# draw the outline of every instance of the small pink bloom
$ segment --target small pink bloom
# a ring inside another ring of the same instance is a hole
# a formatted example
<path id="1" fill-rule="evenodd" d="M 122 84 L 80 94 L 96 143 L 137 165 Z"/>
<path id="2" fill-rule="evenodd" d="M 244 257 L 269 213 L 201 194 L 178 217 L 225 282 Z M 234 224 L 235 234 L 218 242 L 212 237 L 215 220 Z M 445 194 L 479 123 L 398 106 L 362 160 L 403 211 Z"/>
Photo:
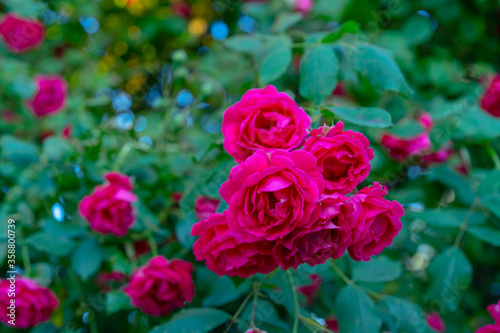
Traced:
<path id="1" fill-rule="evenodd" d="M 317 274 L 312 274 L 308 276 L 312 283 L 308 285 L 304 285 L 297 288 L 297 291 L 303 294 L 307 299 L 307 305 L 310 306 L 313 304 L 319 290 L 320 290 L 322 279 L 321 281 L 321 276 Z"/>
<path id="2" fill-rule="evenodd" d="M 116 172 L 110 172 L 103 177 L 109 182 L 103 185 L 95 187 L 91 195 L 84 197 L 79 205 L 80 214 L 89 222 L 92 229 L 103 234 L 113 234 L 118 237 L 124 237 L 135 221 L 135 214 L 131 203 L 136 201 L 137 197 L 132 192 L 132 187 L 129 177 Z"/>
<path id="3" fill-rule="evenodd" d="M 446 330 L 445 324 L 439 313 L 435 312 L 427 314 L 426 319 L 428 326 L 438 333 L 444 333 Z"/>
<path id="4" fill-rule="evenodd" d="M 336 317 L 326 318 L 326 327 L 331 330 L 335 332 L 338 332 L 338 321 Z"/>
<path id="5" fill-rule="evenodd" d="M 196 200 L 194 209 L 195 211 L 196 217 L 201 220 L 206 219 L 211 215 L 215 213 L 216 213 L 218 205 L 219 205 L 220 201 L 219 199 L 211 199 L 207 197 L 201 196 L 199 196 Z"/>
<path id="6" fill-rule="evenodd" d="M 433 125 L 433 121 L 432 117 L 429 113 L 425 112 L 424 112 L 417 117 L 417 119 L 422 126 L 423 126 L 426 131 L 430 131 L 432 129 Z"/>
<path id="7" fill-rule="evenodd" d="M 18 116 L 11 110 L 3 110 L 1 114 L 1 117 L 5 122 L 9 123 L 13 123 L 17 121 L 18 120 Z"/>
<path id="8" fill-rule="evenodd" d="M 349 246 L 348 250 L 351 257 L 355 260 L 369 261 L 371 256 L 380 254 L 387 246 L 391 245 L 393 240 L 402 228 L 401 218 L 404 214 L 403 207 L 396 201 L 390 201 L 384 198 L 388 190 L 375 181 L 373 186 L 364 188 L 351 198 L 350 202 L 353 207 L 353 212 L 349 219 L 351 226 L 353 244 Z"/>
<path id="9" fill-rule="evenodd" d="M 422 156 L 422 161 L 424 165 L 437 164 L 443 163 L 447 161 L 451 156 L 455 152 L 453 148 L 453 143 L 451 140 L 436 151 L 433 152 Z"/>
<path id="10" fill-rule="evenodd" d="M 0 322 L 4 323 L 9 326 L 15 327 L 20 329 L 24 329 L 37 326 L 40 323 L 47 321 L 50 317 L 52 313 L 58 305 L 58 300 L 55 294 L 49 289 L 42 286 L 30 279 L 18 276 L 15 281 L 14 285 L 15 291 L 15 326 L 10 325 L 9 322 L 12 318 L 8 316 L 11 312 L 8 308 L 12 299 L 9 295 L 11 287 L 11 281 L 7 279 L 0 279 L 0 307 L 3 309 L 0 312 Z"/>
<path id="11" fill-rule="evenodd" d="M 487 309 L 494 321 L 499 325 L 500 325 L 500 299 L 497 304 L 493 304 L 488 306 Z"/>
<path id="12" fill-rule="evenodd" d="M 278 266 L 272 255 L 272 243 L 265 241 L 256 241 L 244 235 L 235 234 L 230 230 L 225 211 L 221 214 L 213 214 L 207 219 L 197 223 L 192 228 L 191 235 L 196 236 L 200 236 L 194 244 L 193 251 L 196 258 L 199 261 L 205 260 L 208 268 L 220 276 L 224 275 L 233 276 L 235 275 L 244 278 L 257 273 L 266 274 L 274 270 Z"/>
<path id="13" fill-rule="evenodd" d="M 263 89 L 251 89 L 242 96 L 241 100 L 226 110 L 223 116 L 222 131 L 224 138 L 224 149 L 238 162 L 242 162 L 258 150 L 271 151 L 277 149 L 283 149 L 289 151 L 296 149 L 304 143 L 311 120 L 304 110 L 298 107 L 297 103 L 289 97 L 286 93 L 278 92 L 274 86 L 270 85 Z"/>
<path id="14" fill-rule="evenodd" d="M 312 0 L 295 0 L 295 11 L 299 12 L 305 15 L 307 15 L 312 9 L 314 5 L 314 1 Z"/>
<path id="15" fill-rule="evenodd" d="M 190 12 L 191 10 L 190 5 L 184 2 L 175 2 L 171 4 L 171 7 L 172 11 L 175 16 L 180 16 L 185 18 L 189 18 L 190 16 Z"/>
<path id="16" fill-rule="evenodd" d="M 7 47 L 11 52 L 18 53 L 22 53 L 39 46 L 42 42 L 44 38 L 44 27 L 39 21 L 21 18 L 14 14 L 8 13 L 2 19 L 0 23 L 0 35 L 3 39 Z"/>
<path id="17" fill-rule="evenodd" d="M 389 156 L 398 161 L 402 161 L 406 159 L 411 156 L 419 155 L 426 151 L 431 149 L 432 145 L 430 139 L 429 134 L 425 132 L 418 135 L 414 137 L 408 138 L 401 138 L 397 136 L 390 134 L 384 134 L 381 138 L 381 144 L 385 147 L 388 152 Z"/>
<path id="18" fill-rule="evenodd" d="M 180 202 L 183 196 L 181 192 L 172 192 L 171 197 L 171 199 L 174 205 L 178 205 Z"/>
<path id="19" fill-rule="evenodd" d="M 297 228 L 309 229 L 316 221 L 314 217 L 319 193 L 324 190 L 324 180 L 316 166 L 317 160 L 312 154 L 306 151 L 294 151 L 290 153 L 283 150 L 275 150 L 271 152 L 266 152 L 259 150 L 245 161 L 236 166 L 231 170 L 228 181 L 222 184 L 219 191 L 222 197 L 229 205 L 227 213 L 230 229 L 237 233 L 260 240 L 264 239 L 270 241 L 283 238 L 288 235 Z"/>
<path id="20" fill-rule="evenodd" d="M 48 76 L 41 75 L 36 77 L 35 81 L 37 90 L 32 100 L 28 101 L 28 106 L 37 117 L 44 116 L 56 113 L 64 109 L 67 97 L 67 83 L 60 75 Z"/>
<path id="21" fill-rule="evenodd" d="M 147 314 L 154 316 L 165 316 L 171 313 L 174 309 L 184 307 L 186 302 L 191 302 L 194 297 L 195 291 L 192 275 L 194 269 L 192 264 L 186 261 L 179 259 L 168 260 L 164 257 L 160 256 L 156 256 L 150 260 L 147 264 L 139 268 L 132 274 L 129 285 L 125 288 L 125 292 L 131 299 L 132 304 L 140 309 Z"/>
<path id="22" fill-rule="evenodd" d="M 344 124 L 340 121 L 333 127 L 324 126 L 312 131 L 309 138 L 304 146 L 304 150 L 313 154 L 318 159 L 318 167 L 322 174 L 325 180 L 325 192 L 347 194 L 352 190 L 367 177 L 371 169 L 370 160 L 374 158 L 373 150 L 369 146 L 369 141 L 363 134 L 349 130 L 343 131 Z"/>
<path id="23" fill-rule="evenodd" d="M 481 107 L 490 114 L 496 117 L 500 117 L 500 75 L 496 75 L 490 82 L 488 87 L 480 101 Z"/>
<path id="24" fill-rule="evenodd" d="M 63 129 L 61 135 L 62 133 L 62 137 L 67 139 L 70 138 L 72 130 L 72 126 L 70 125 L 66 125 Z"/>

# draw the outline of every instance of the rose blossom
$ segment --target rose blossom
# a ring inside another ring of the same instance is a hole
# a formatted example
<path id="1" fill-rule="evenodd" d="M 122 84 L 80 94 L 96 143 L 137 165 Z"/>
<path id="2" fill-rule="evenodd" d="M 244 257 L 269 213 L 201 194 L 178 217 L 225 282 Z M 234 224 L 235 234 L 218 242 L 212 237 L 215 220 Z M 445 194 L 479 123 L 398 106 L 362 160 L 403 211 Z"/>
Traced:
<path id="1" fill-rule="evenodd" d="M 369 141 L 363 134 L 349 130 L 343 131 L 343 122 L 339 122 L 333 127 L 324 126 L 312 131 L 309 138 L 304 146 L 304 150 L 312 153 L 318 159 L 318 167 L 322 174 L 325 180 L 325 192 L 347 194 L 369 175 L 371 168 L 369 161 L 374 157 L 373 151 L 369 146 Z"/>
<path id="2" fill-rule="evenodd" d="M 117 271 L 112 271 L 108 273 L 103 272 L 99 272 L 99 273 L 95 279 L 95 283 L 102 292 L 107 292 L 112 290 L 113 285 L 115 286 L 120 284 L 124 282 L 126 278 L 125 274 L 122 273 Z"/>
<path id="3" fill-rule="evenodd" d="M 132 274 L 129 285 L 126 287 L 125 292 L 131 299 L 132 304 L 140 309 L 147 314 L 154 316 L 167 316 L 173 309 L 184 307 L 185 302 L 190 302 L 193 298 L 195 293 L 192 275 L 194 269 L 192 264 L 186 261 L 179 259 L 168 260 L 162 256 L 156 256 L 150 260 L 147 264 L 141 267 Z"/>
<path id="4" fill-rule="evenodd" d="M 30 20 L 22 18 L 8 12 L 2 19 L 0 23 L 0 35 L 4 40 L 8 49 L 15 53 L 22 53 L 39 46 L 42 42 L 44 38 L 44 28 L 42 24 L 35 20 Z"/>
<path id="5" fill-rule="evenodd" d="M 315 221 L 312 225 L 304 227 L 297 227 L 289 234 L 283 237 L 277 244 L 273 252 L 275 258 L 279 265 L 285 270 L 291 267 L 295 269 L 302 263 L 308 263 L 311 267 L 323 263 L 329 258 L 339 258 L 344 254 L 347 248 L 351 243 L 351 233 L 350 224 L 346 216 L 352 213 L 351 205 L 346 203 L 349 198 L 339 194 L 331 194 L 329 195 L 321 195 L 319 198 L 320 208 L 314 213 L 313 218 Z"/>
<path id="6" fill-rule="evenodd" d="M 426 132 L 410 138 L 401 138 L 395 135 L 391 134 L 384 134 L 381 138 L 381 145 L 385 147 L 388 152 L 389 156 L 398 161 L 402 161 L 406 159 L 410 156 L 419 155 L 425 151 L 431 149 L 432 145 L 429 136 Z"/>
<path id="7" fill-rule="evenodd" d="M 309 117 L 286 93 L 278 92 L 274 86 L 269 85 L 263 89 L 251 89 L 242 96 L 241 100 L 226 110 L 223 115 L 222 130 L 224 137 L 224 149 L 238 162 L 242 162 L 257 150 L 270 151 L 276 149 L 293 150 L 303 145 L 311 122 Z"/>
<path id="8" fill-rule="evenodd" d="M 297 291 L 304 295 L 306 297 L 307 301 L 306 306 L 310 306 L 315 303 L 314 302 L 317 295 L 320 289 L 322 282 L 321 276 L 317 274 L 311 274 L 310 273 L 309 278 L 311 280 L 311 284 L 301 286 L 297 287 Z"/>
<path id="9" fill-rule="evenodd" d="M 278 266 L 272 256 L 272 243 L 265 241 L 255 241 L 244 235 L 234 234 L 229 228 L 225 211 L 221 214 L 213 214 L 207 219 L 197 223 L 192 228 L 191 235 L 196 236 L 200 236 L 193 245 L 193 251 L 196 258 L 199 261 L 205 260 L 208 268 L 220 276 L 224 275 L 233 276 L 235 275 L 244 278 L 257 273 L 267 274 L 272 271 Z"/>
<path id="10" fill-rule="evenodd" d="M 216 199 L 212 199 L 207 197 L 201 196 L 199 196 L 196 200 L 194 209 L 195 211 L 196 217 L 201 220 L 206 219 L 211 215 L 215 213 L 220 202 L 220 200 Z"/>
<path id="11" fill-rule="evenodd" d="M 89 222 L 92 229 L 100 233 L 105 234 L 111 233 L 118 237 L 122 237 L 126 235 L 128 231 L 135 221 L 135 214 L 131 203 L 137 200 L 137 196 L 132 193 L 132 186 L 128 177 L 116 172 L 110 172 L 103 177 L 109 182 L 100 186 L 96 186 L 92 194 L 83 198 L 79 205 L 80 214 Z"/>
<path id="12" fill-rule="evenodd" d="M 58 301 L 54 293 L 49 289 L 42 286 L 30 279 L 22 277 L 17 277 L 15 281 L 15 327 L 7 323 L 14 318 L 8 316 L 9 312 L 8 307 L 12 298 L 9 295 L 9 290 L 11 285 L 11 281 L 7 279 L 0 280 L 0 307 L 3 309 L 0 312 L 0 321 L 10 326 L 23 329 L 37 326 L 40 323 L 48 320 L 54 310 L 58 305 Z"/>
<path id="13" fill-rule="evenodd" d="M 37 90 L 32 100 L 28 101 L 28 106 L 33 112 L 38 117 L 56 113 L 65 107 L 67 96 L 67 83 L 60 75 L 48 76 L 39 75 L 35 79 Z"/>
<path id="14" fill-rule="evenodd" d="M 299 12 L 305 15 L 307 15 L 312 9 L 314 5 L 314 1 L 312 0 L 295 0 L 294 8 L 295 6 L 295 11 Z"/>
<path id="15" fill-rule="evenodd" d="M 491 324 L 478 329 L 475 333 L 500 333 L 500 299 L 497 304 L 493 304 L 488 306 L 487 309 L 491 316 L 495 322 L 495 324 Z"/>
<path id="16" fill-rule="evenodd" d="M 500 117 L 500 75 L 496 75 L 491 81 L 487 89 L 482 97 L 480 101 L 481 108 L 488 112 L 490 114 L 496 117 Z"/>
<path id="17" fill-rule="evenodd" d="M 353 211 L 349 219 L 351 226 L 353 244 L 349 246 L 348 250 L 351 257 L 355 260 L 359 260 L 368 261 L 372 255 L 377 255 L 381 253 L 383 249 L 391 244 L 394 238 L 402 228 L 401 218 L 404 214 L 403 207 L 396 201 L 390 201 L 382 197 L 387 194 L 387 189 L 375 182 L 373 186 L 364 188 L 351 198 L 350 203 L 353 207 Z"/>
<path id="18" fill-rule="evenodd" d="M 445 324 L 439 313 L 435 312 L 427 314 L 426 318 L 426 322 L 429 327 L 435 331 L 439 333 L 444 333 L 446 330 Z"/>
<path id="19" fill-rule="evenodd" d="M 283 150 L 277 150 L 270 152 L 259 150 L 245 161 L 232 169 L 229 176 L 229 180 L 222 184 L 219 191 L 222 197 L 229 205 L 227 215 L 230 228 L 233 232 L 247 235 L 256 239 L 264 239 L 271 241 L 285 237 L 297 228 L 309 229 L 315 221 L 314 216 L 318 194 L 324 190 L 324 181 L 316 166 L 317 160 L 311 153 L 304 151 L 294 151 L 290 153 Z"/>

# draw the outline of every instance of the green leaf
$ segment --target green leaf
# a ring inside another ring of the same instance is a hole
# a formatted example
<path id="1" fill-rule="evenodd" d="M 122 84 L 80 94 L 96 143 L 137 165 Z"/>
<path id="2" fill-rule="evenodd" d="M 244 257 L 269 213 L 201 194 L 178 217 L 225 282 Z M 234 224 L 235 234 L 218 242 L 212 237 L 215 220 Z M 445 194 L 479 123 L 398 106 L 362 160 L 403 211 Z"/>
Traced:
<path id="1" fill-rule="evenodd" d="M 425 17 L 421 15 L 413 15 L 404 21 L 401 29 L 405 37 L 406 42 L 412 45 L 419 45 L 428 41 L 432 36 L 434 32 L 434 27 L 432 22 L 430 18 Z"/>
<path id="2" fill-rule="evenodd" d="M 347 121 L 361 126 L 373 127 L 380 128 L 384 128 L 392 125 L 392 119 L 390 114 L 386 111 L 382 109 L 378 108 L 350 107 L 333 107 L 329 106 L 324 110 L 322 112 L 325 117 L 332 117 L 334 114 Z"/>
<path id="3" fill-rule="evenodd" d="M 468 218 L 468 225 L 480 225 L 486 223 L 487 217 L 485 214 L 479 211 L 474 211 L 471 213 L 469 213 L 469 209 L 455 208 L 442 208 L 440 209 L 429 209 L 422 212 L 409 212 L 408 215 L 409 216 L 420 219 L 427 223 L 429 225 L 437 227 L 444 227 L 459 228 L 466 217 Z"/>
<path id="4" fill-rule="evenodd" d="M 292 60 L 292 52 L 290 46 L 286 47 L 279 47 L 273 50 L 264 57 L 260 65 L 259 72 L 260 78 L 263 84 L 266 84 L 277 79 L 285 73 Z"/>
<path id="5" fill-rule="evenodd" d="M 437 166 L 429 169 L 427 176 L 430 180 L 439 182 L 447 186 L 452 188 L 456 193 L 459 199 L 466 205 L 471 206 L 475 199 L 476 195 L 472 189 L 472 185 L 463 176 L 452 170 L 446 166 Z"/>
<path id="6" fill-rule="evenodd" d="M 133 308 L 130 302 L 129 297 L 122 292 L 118 291 L 111 291 L 106 294 L 106 298 L 105 305 L 107 314 L 110 315 L 119 311 L 124 310 L 128 310 Z"/>
<path id="7" fill-rule="evenodd" d="M 500 217 L 500 170 L 495 170 L 485 177 L 478 188 L 477 194 L 481 197 L 481 202 L 494 214 L 498 217 Z"/>
<path id="8" fill-rule="evenodd" d="M 223 43 L 226 47 L 239 52 L 251 53 L 262 45 L 262 41 L 254 36 L 248 35 L 235 35 L 226 39 Z"/>
<path id="9" fill-rule="evenodd" d="M 376 313 L 375 305 L 373 301 L 365 291 L 353 286 L 345 286 L 337 297 L 335 304 L 335 313 L 339 321 L 339 333 L 378 333 L 382 325 L 382 321 Z"/>
<path id="10" fill-rule="evenodd" d="M 430 333 L 432 332 L 426 322 L 425 316 L 421 308 L 417 305 L 406 300 L 390 296 L 386 296 L 383 300 L 384 305 L 387 307 L 396 326 L 397 332 L 412 333 Z"/>
<path id="11" fill-rule="evenodd" d="M 46 253 L 52 255 L 59 257 L 67 256 L 72 250 L 74 246 L 74 242 L 72 240 L 65 237 L 57 236 L 48 233 L 42 232 L 37 232 L 26 239 L 26 243 L 35 249 Z"/>
<path id="12" fill-rule="evenodd" d="M 33 144 L 19 139 L 13 136 L 9 135 L 3 135 L 0 139 L 1 156 L 6 159 L 11 161 L 16 164 L 27 164 L 34 163 L 38 161 L 38 148 Z"/>
<path id="13" fill-rule="evenodd" d="M 320 41 L 323 43 L 332 43 L 340 39 L 344 34 L 349 33 L 355 34 L 355 33 L 359 32 L 360 28 L 360 24 L 353 20 L 348 20 L 339 27 L 325 37 Z"/>
<path id="14" fill-rule="evenodd" d="M 413 93 L 392 55 L 389 51 L 373 45 L 367 44 L 363 44 L 358 47 L 357 51 L 353 51 L 353 60 L 355 69 L 374 87 L 384 91 L 393 91 L 401 93 L 405 95 L 412 95 Z"/>
<path id="15" fill-rule="evenodd" d="M 392 260 L 386 257 L 381 255 L 374 258 L 367 262 L 360 262 L 355 265 L 353 272 L 353 276 L 354 280 L 358 281 L 369 282 L 380 282 L 393 281 L 397 279 L 401 276 L 402 272 L 402 267 L 400 262 Z"/>
<path id="16" fill-rule="evenodd" d="M 55 136 L 51 136 L 45 140 L 42 145 L 42 154 L 50 161 L 62 161 L 66 156 L 74 151 L 73 147 L 70 145 L 69 141 L 60 137 Z"/>
<path id="17" fill-rule="evenodd" d="M 103 258 L 102 251 L 94 238 L 90 238 L 82 241 L 72 254 L 71 259 L 71 266 L 80 277 L 85 281 L 91 276 L 98 271 L 101 265 Z"/>
<path id="18" fill-rule="evenodd" d="M 191 250 L 193 245 L 195 241 L 195 237 L 191 237 L 191 230 L 194 224 L 199 221 L 194 214 L 193 211 L 188 212 L 183 220 L 177 222 L 175 226 L 175 234 L 180 244 L 186 249 Z"/>
<path id="19" fill-rule="evenodd" d="M 233 282 L 230 278 L 226 276 L 218 277 L 214 281 L 213 279 L 210 286 L 210 290 L 207 296 L 203 299 L 202 304 L 205 307 L 213 306 L 214 307 L 220 306 L 228 303 L 238 298 L 239 294 Z"/>
<path id="20" fill-rule="evenodd" d="M 468 232 L 475 237 L 485 242 L 497 247 L 500 247 L 500 230 L 487 227 L 472 227 L 467 229 Z"/>
<path id="21" fill-rule="evenodd" d="M 438 301 L 451 311 L 457 311 L 459 303 L 464 293 L 470 285 L 472 280 L 472 267 L 468 259 L 460 249 L 456 247 L 452 247 L 441 253 L 432 260 L 428 270 L 430 284 L 423 298 L 428 302 Z"/>
<path id="22" fill-rule="evenodd" d="M 319 104 L 326 98 L 331 95 L 336 86 L 338 81 L 337 77 L 339 69 L 339 62 L 337 57 L 331 46 L 325 45 L 319 45 L 307 49 L 301 61 L 300 72 L 300 78 L 299 91 L 302 96 L 311 100 L 318 104 Z"/>
<path id="23" fill-rule="evenodd" d="M 226 322 L 230 317 L 230 315 L 221 310 L 210 308 L 194 308 L 190 309 L 182 310 L 176 314 L 165 324 L 153 328 L 149 333 L 163 333 L 167 332 L 186 333 L 206 333 Z"/>
<path id="24" fill-rule="evenodd" d="M 293 12 L 294 13 L 286 12 L 281 12 L 277 17 L 273 25 L 272 30 L 279 33 L 286 31 L 287 29 L 300 22 L 301 21 L 303 17 L 301 13 Z"/>

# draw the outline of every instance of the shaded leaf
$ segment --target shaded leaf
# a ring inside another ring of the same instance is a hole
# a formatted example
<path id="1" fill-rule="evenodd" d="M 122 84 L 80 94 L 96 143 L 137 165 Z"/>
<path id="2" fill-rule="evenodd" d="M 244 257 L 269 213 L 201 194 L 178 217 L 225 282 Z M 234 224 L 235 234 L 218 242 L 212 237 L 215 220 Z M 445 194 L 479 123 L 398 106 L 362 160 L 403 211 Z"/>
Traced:
<path id="1" fill-rule="evenodd" d="M 165 324 L 153 328 L 149 333 L 163 333 L 167 332 L 186 333 L 202 333 L 209 332 L 213 329 L 221 325 L 229 319 L 230 315 L 221 310 L 210 308 L 206 308 L 198 309 L 194 308 L 190 309 L 182 310 L 176 314 Z"/>
<path id="2" fill-rule="evenodd" d="M 333 107 L 329 106 L 329 107 L 322 111 L 325 117 L 330 117 L 334 114 L 345 120 L 358 125 L 370 127 L 383 128 L 387 127 L 392 125 L 392 119 L 390 114 L 386 111 L 382 109 L 378 108 L 350 107 Z"/>

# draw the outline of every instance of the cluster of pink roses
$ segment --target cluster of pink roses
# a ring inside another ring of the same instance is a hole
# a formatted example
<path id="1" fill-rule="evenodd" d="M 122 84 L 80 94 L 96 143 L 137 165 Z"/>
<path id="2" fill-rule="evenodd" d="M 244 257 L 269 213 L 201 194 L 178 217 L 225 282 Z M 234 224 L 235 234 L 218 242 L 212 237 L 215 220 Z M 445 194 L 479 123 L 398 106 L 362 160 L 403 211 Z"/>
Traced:
<path id="1" fill-rule="evenodd" d="M 12 53 L 24 53 L 34 49 L 40 46 L 44 40 L 45 32 L 43 25 L 39 21 L 22 18 L 8 12 L 0 21 L 0 38 L 4 40 L 6 46 Z M 63 110 L 66 104 L 67 96 L 67 84 L 63 77 L 56 75 L 37 75 L 35 79 L 36 92 L 32 99 L 27 102 L 27 105 L 37 117 L 53 114 Z"/>
<path id="2" fill-rule="evenodd" d="M 303 263 L 314 265 L 321 264 L 329 258 L 339 258 L 347 251 L 354 260 L 368 260 L 389 245 L 402 227 L 401 218 L 404 214 L 402 206 L 395 201 L 389 201 L 384 198 L 388 191 L 378 183 L 362 189 L 351 197 L 345 196 L 367 177 L 371 168 L 369 162 L 374 156 L 366 137 L 360 133 L 344 129 L 341 121 L 333 127 L 323 126 L 312 131 L 306 141 L 311 119 L 286 93 L 279 93 L 272 85 L 262 89 L 254 89 L 247 92 L 238 103 L 232 106 L 225 112 L 222 127 L 225 148 L 240 164 L 231 170 L 228 181 L 222 184 L 219 192 L 229 206 L 222 214 L 214 214 L 193 226 L 191 234 L 199 237 L 194 244 L 193 251 L 197 260 L 205 260 L 208 268 L 220 275 L 247 277 L 256 273 L 267 273 L 280 266 L 284 269 L 294 268 Z M 303 150 L 294 150 L 305 144 Z"/>
<path id="3" fill-rule="evenodd" d="M 490 324 L 481 328 L 477 329 L 475 333 L 500 333 L 500 299 L 497 304 L 493 304 L 487 307 L 487 309 L 491 316 L 495 322 L 495 324 Z"/>
<path id="4" fill-rule="evenodd" d="M 194 296 L 194 283 L 192 278 L 193 268 L 192 264 L 183 260 L 175 259 L 170 261 L 161 256 L 156 256 L 145 265 L 136 270 L 132 275 L 129 283 L 124 290 L 131 299 L 132 304 L 148 314 L 155 316 L 167 315 L 175 308 L 182 308 L 186 302 L 190 302 Z M 132 205 L 138 198 L 132 191 L 133 187 L 131 181 L 127 176 L 116 172 L 112 172 L 104 175 L 107 183 L 95 187 L 92 193 L 82 199 L 79 205 L 80 214 L 87 220 L 93 230 L 102 234 L 112 234 L 117 237 L 124 237 L 136 221 L 136 214 Z M 126 278 L 122 273 L 113 272 L 99 277 L 98 283 L 104 291 L 108 288 L 107 282 L 112 281 L 122 281 Z"/>

